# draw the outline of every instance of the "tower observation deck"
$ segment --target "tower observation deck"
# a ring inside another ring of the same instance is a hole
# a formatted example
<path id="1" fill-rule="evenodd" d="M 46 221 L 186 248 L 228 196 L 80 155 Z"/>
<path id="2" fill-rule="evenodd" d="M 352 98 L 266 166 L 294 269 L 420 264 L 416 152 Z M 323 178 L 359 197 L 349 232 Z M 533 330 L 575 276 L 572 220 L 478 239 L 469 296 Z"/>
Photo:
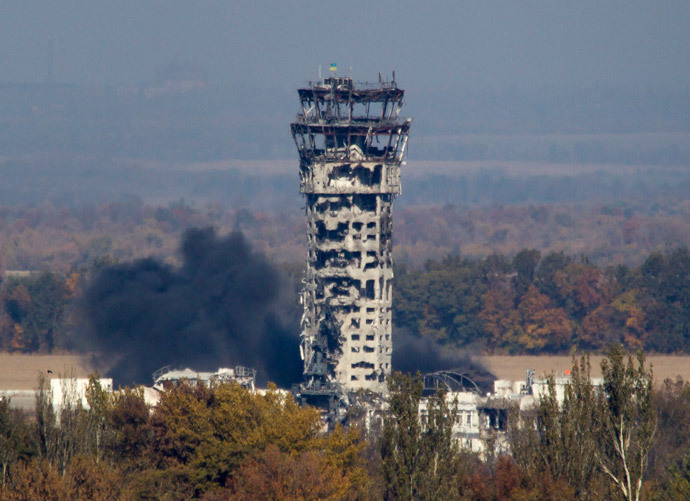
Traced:
<path id="1" fill-rule="evenodd" d="M 301 353 L 304 364 L 304 380 L 300 388 L 301 395 L 317 405 L 319 399 L 339 398 L 335 395 L 364 389 L 379 393 L 385 392 L 385 378 L 391 372 L 392 336 L 392 201 L 401 192 L 400 167 L 405 156 L 411 119 L 399 117 L 405 91 L 398 88 L 393 73 L 393 81 L 374 84 L 357 84 L 349 77 L 330 77 L 298 90 L 301 108 L 291 129 L 300 159 L 300 191 L 306 197 L 307 239 L 307 268 L 302 300 L 304 311 L 301 323 Z"/>

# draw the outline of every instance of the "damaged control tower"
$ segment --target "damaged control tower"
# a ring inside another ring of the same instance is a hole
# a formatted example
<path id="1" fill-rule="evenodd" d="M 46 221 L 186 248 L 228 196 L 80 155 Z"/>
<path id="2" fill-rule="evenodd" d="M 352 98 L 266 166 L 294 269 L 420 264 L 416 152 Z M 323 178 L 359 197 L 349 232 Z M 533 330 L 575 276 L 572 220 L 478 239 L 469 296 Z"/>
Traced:
<path id="1" fill-rule="evenodd" d="M 306 197 L 308 252 L 305 286 L 302 295 L 304 310 L 301 328 L 301 354 L 304 361 L 304 380 L 297 391 L 306 403 L 332 409 L 346 394 L 361 389 L 381 393 L 385 392 L 385 378 L 391 372 L 392 336 L 392 204 L 394 196 L 401 193 L 400 167 L 405 155 L 411 119 L 399 117 L 405 91 L 397 87 L 394 72 L 392 81 L 373 84 L 361 84 L 348 77 L 330 77 L 298 90 L 302 108 L 291 128 L 300 158 L 300 190 Z"/>

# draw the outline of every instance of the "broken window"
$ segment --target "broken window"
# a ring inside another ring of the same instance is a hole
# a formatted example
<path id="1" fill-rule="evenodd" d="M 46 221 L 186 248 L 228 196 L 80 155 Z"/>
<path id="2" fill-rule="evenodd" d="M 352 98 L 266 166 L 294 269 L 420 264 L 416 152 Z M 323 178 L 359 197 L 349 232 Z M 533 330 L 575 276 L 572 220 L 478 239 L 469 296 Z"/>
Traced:
<path id="1" fill-rule="evenodd" d="M 353 196 L 353 204 L 363 212 L 372 212 L 376 211 L 376 200 L 377 196 L 375 195 L 358 194 Z"/>
<path id="2" fill-rule="evenodd" d="M 331 149 L 334 148 L 344 148 L 348 146 L 348 134 L 325 134 L 325 141 L 326 147 Z"/>
<path id="3" fill-rule="evenodd" d="M 367 258 L 366 263 L 364 268 L 365 270 L 372 269 L 379 267 L 380 263 L 376 252 L 374 251 L 367 251 L 367 255 L 366 253 Z"/>
<path id="4" fill-rule="evenodd" d="M 364 296 L 368 299 L 375 299 L 375 281 L 373 280 L 366 280 L 365 292 Z"/>
<path id="5" fill-rule="evenodd" d="M 325 151 L 326 142 L 323 134 L 310 134 L 310 140 L 314 146 L 314 155 L 322 155 Z"/>
<path id="6" fill-rule="evenodd" d="M 315 269 L 320 269 L 325 267 L 329 267 L 343 269 L 352 266 L 359 268 L 361 260 L 361 252 L 352 252 L 340 249 L 332 249 L 324 251 L 317 249 L 315 253 L 314 266 Z"/>
<path id="7" fill-rule="evenodd" d="M 357 184 L 361 186 L 378 186 L 381 182 L 382 169 L 380 165 L 376 166 L 372 169 L 359 165 L 353 168 L 350 164 L 343 164 L 333 168 L 332 174 L 329 178 L 329 182 L 332 180 L 340 180 L 347 179 L 353 184 Z"/>
<path id="8" fill-rule="evenodd" d="M 367 369 L 374 369 L 375 365 L 372 363 L 362 361 L 354 364 L 351 364 L 351 368 L 354 369 L 360 369 L 358 368 Z"/>
<path id="9" fill-rule="evenodd" d="M 344 241 L 346 235 L 348 231 L 348 224 L 344 222 L 338 222 L 335 229 L 328 229 L 323 221 L 316 221 L 316 234 L 319 240 L 324 241 L 322 240 L 340 241 L 338 242 Z"/>

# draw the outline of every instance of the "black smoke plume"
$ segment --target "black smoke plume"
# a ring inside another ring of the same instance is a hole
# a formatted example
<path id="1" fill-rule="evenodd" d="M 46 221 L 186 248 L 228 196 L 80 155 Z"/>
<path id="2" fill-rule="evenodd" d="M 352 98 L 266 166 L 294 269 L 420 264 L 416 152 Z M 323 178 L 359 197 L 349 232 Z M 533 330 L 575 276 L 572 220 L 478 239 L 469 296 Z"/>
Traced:
<path id="1" fill-rule="evenodd" d="M 443 351 L 441 345 L 436 341 L 430 338 L 422 338 L 414 336 L 404 329 L 398 329 L 394 334 L 394 344 L 392 354 L 392 368 L 396 371 L 414 373 L 418 371 L 422 374 L 444 370 L 454 370 L 465 375 L 474 381 L 483 393 L 493 391 L 493 382 L 497 378 L 466 352 L 452 352 Z"/>
<path id="2" fill-rule="evenodd" d="M 215 370 L 219 367 L 241 365 L 257 368 L 257 382 L 273 381 L 280 386 L 287 387 L 301 378 L 297 317 L 294 292 L 287 279 L 262 256 L 252 250 L 241 233 L 235 232 L 224 238 L 218 237 L 212 229 L 190 229 L 184 236 L 181 248 L 183 262 L 181 267 L 173 267 L 151 258 L 107 267 L 101 270 L 84 294 L 83 303 L 87 347 L 99 354 L 101 366 L 110 366 L 108 373 L 119 384 L 151 384 L 153 372 L 163 366 L 188 367 L 198 370 Z"/>

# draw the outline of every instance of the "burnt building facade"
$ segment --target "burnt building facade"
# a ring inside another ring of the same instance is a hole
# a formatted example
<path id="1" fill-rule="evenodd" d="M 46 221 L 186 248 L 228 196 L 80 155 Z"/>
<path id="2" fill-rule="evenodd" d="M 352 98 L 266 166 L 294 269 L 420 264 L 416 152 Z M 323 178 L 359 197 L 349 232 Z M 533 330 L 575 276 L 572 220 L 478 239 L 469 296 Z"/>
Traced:
<path id="1" fill-rule="evenodd" d="M 411 120 L 400 117 L 404 93 L 396 84 L 394 75 L 391 82 L 380 81 L 376 84 L 358 84 L 348 77 L 329 77 L 298 90 L 301 108 L 291 128 L 300 158 L 300 191 L 306 197 L 307 237 L 307 269 L 302 297 L 304 311 L 301 324 L 301 353 L 304 364 L 304 379 L 299 392 L 311 402 L 362 389 L 384 394 L 386 376 L 391 372 L 392 338 L 392 206 L 394 197 L 401 193 L 400 170 L 405 155 Z"/>

